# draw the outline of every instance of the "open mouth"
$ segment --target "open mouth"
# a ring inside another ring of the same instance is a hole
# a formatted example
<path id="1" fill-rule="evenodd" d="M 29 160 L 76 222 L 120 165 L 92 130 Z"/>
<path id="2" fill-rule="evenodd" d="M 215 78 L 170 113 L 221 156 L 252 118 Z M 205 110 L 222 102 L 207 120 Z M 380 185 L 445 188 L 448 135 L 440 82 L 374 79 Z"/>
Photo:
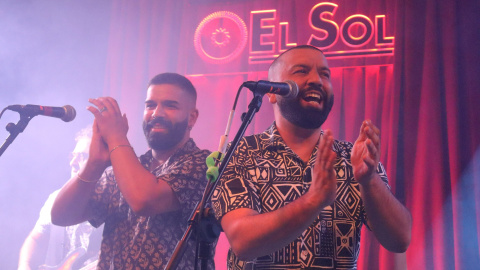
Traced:
<path id="1" fill-rule="evenodd" d="M 319 104 L 322 102 L 323 98 L 321 94 L 320 93 L 311 91 L 306 93 L 302 96 L 302 99 L 309 103 Z"/>

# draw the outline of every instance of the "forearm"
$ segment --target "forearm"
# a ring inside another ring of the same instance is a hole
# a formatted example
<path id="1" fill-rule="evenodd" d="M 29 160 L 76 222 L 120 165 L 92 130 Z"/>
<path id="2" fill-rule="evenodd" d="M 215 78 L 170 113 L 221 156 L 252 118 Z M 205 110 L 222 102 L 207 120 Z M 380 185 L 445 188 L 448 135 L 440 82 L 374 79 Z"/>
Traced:
<path id="1" fill-rule="evenodd" d="M 24 242 L 20 250 L 18 266 L 18 270 L 24 270 L 37 269 L 40 265 L 44 263 L 46 255 L 48 244 L 49 234 L 41 234 L 33 230 L 27 237 Z"/>
<path id="2" fill-rule="evenodd" d="M 100 178 L 103 172 L 103 168 L 98 168 L 87 164 L 78 174 L 73 176 L 62 188 L 57 196 L 53 205 L 51 214 L 52 216 L 52 223 L 61 226 L 67 226 L 77 224 L 87 220 L 89 215 L 88 203 L 95 188 L 97 182 Z M 80 174 L 81 180 L 79 177 Z"/>
<path id="3" fill-rule="evenodd" d="M 387 250 L 394 252 L 405 252 L 410 243 L 411 237 L 411 230 L 412 222 L 410 213 L 394 196 L 387 187 L 378 174 L 375 174 L 374 178 L 367 185 L 360 185 L 361 196 L 364 203 L 368 218 L 369 224 L 377 239 Z"/>
<path id="4" fill-rule="evenodd" d="M 168 184 L 161 180 L 157 181 L 156 176 L 143 167 L 132 148 L 127 146 L 122 146 L 115 148 L 117 146 L 111 146 L 112 151 L 110 156 L 117 183 L 122 194 L 129 205 L 135 213 L 142 215 L 150 215 L 170 211 L 177 208 L 177 202 L 172 190 Z M 120 142 L 114 145 L 129 145 L 128 141 Z"/>
<path id="5" fill-rule="evenodd" d="M 318 202 L 318 198 L 314 198 L 314 194 L 307 193 L 298 199 L 274 211 L 266 213 L 260 214 L 250 209 L 238 209 L 228 213 L 222 218 L 222 225 L 233 250 L 238 257 L 243 260 L 249 260 L 272 253 L 278 250 L 292 242 L 301 235 L 304 230 L 313 223 L 318 216 L 323 207 Z"/>
<path id="6" fill-rule="evenodd" d="M 36 257 L 35 248 L 36 244 L 34 240 L 29 237 L 28 236 L 20 250 L 18 266 L 18 270 L 24 270 L 35 269 L 36 267 L 37 266 L 41 264 L 41 262 L 38 255 Z M 45 248 L 42 249 L 46 250 Z"/>

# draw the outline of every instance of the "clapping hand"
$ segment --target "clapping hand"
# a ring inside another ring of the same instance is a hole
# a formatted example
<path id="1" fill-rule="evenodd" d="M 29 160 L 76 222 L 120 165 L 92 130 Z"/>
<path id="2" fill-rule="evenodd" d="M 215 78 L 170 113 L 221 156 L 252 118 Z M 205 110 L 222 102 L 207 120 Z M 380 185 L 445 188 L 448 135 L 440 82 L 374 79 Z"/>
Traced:
<path id="1" fill-rule="evenodd" d="M 365 120 L 362 124 L 359 135 L 353 147 L 351 160 L 353 168 L 353 173 L 355 178 L 359 183 L 364 185 L 369 183 L 373 178 L 376 173 L 376 170 L 379 163 L 380 155 L 380 130 L 369 120 Z"/>

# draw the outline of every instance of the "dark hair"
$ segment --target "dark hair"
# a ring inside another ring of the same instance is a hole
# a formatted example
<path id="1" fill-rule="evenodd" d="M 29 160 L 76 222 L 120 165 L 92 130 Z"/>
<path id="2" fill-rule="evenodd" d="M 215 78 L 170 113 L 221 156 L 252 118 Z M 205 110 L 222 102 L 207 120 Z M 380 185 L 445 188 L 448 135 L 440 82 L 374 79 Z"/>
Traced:
<path id="1" fill-rule="evenodd" d="M 195 102 L 196 102 L 197 97 L 197 93 L 195 88 L 189 79 L 182 75 L 175 73 L 162 73 L 155 76 L 149 81 L 148 86 L 149 87 L 152 85 L 171 84 L 179 87 L 184 90 L 193 97 Z"/>
<path id="2" fill-rule="evenodd" d="M 306 49 L 304 48 L 312 49 L 316 50 L 322 53 L 323 55 L 323 51 L 314 46 L 310 45 L 299 45 L 294 47 L 293 47 L 283 52 L 271 63 L 270 67 L 271 67 L 276 64 L 278 59 L 279 59 L 286 53 L 292 50 L 299 49 Z"/>

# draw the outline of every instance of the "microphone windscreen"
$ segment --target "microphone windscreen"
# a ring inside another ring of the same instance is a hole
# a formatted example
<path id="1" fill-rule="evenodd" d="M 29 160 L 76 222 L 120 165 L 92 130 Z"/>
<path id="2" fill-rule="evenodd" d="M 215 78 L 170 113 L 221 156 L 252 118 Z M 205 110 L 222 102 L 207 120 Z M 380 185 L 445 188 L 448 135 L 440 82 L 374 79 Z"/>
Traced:
<path id="1" fill-rule="evenodd" d="M 63 108 L 65 109 L 65 115 L 60 119 L 66 122 L 69 122 L 75 119 L 76 115 L 76 111 L 73 107 L 69 105 L 65 105 Z"/>
<path id="2" fill-rule="evenodd" d="M 288 95 L 284 96 L 286 98 L 296 98 L 299 92 L 299 88 L 297 84 L 293 81 L 292 80 L 288 80 L 284 82 L 287 83 L 290 87 L 290 91 Z"/>

